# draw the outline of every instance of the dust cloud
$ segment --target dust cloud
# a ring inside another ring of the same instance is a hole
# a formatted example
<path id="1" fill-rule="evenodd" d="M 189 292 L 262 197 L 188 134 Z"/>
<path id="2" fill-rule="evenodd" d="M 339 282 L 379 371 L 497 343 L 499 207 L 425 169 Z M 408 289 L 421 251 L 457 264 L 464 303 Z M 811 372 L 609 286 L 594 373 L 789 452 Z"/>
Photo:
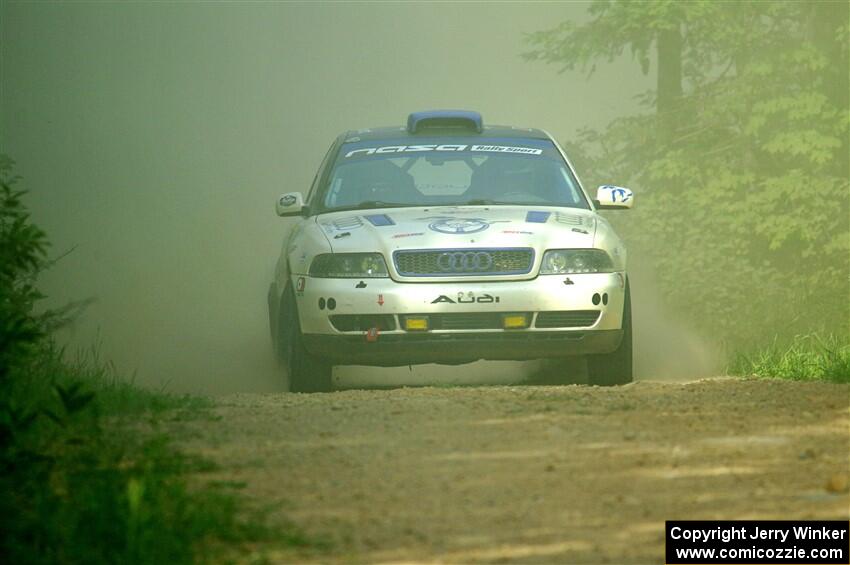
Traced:
<path id="1" fill-rule="evenodd" d="M 488 122 L 543 127 L 563 141 L 583 127 L 598 127 L 638 106 L 634 96 L 650 87 L 655 78 L 642 75 L 628 59 L 599 70 L 592 78 L 522 61 L 523 33 L 549 28 L 557 21 L 586 18 L 586 4 L 373 4 L 281 4 L 3 3 L 0 7 L 0 150 L 17 161 L 35 221 L 49 233 L 55 256 L 73 250 L 41 278 L 50 306 L 92 297 L 94 304 L 60 337 L 71 349 L 99 342 L 102 355 L 142 383 L 175 391 L 225 392 L 278 390 L 282 378 L 270 354 L 265 297 L 273 266 L 289 224 L 273 214 L 277 194 L 306 188 L 330 142 L 341 130 L 402 123 L 410 111 L 447 106 L 479 110 Z M 638 374 L 655 377 L 710 372 L 700 342 L 671 327 L 657 297 L 636 289 L 638 333 Z M 517 372 L 510 364 L 438 368 L 442 375 Z"/>
<path id="2" fill-rule="evenodd" d="M 685 380 L 718 375 L 723 368 L 721 350 L 718 342 L 700 334 L 683 317 L 679 316 L 666 305 L 651 272 L 638 260 L 632 260 L 629 267 L 632 295 L 634 334 L 633 344 L 635 378 L 643 380 Z"/>

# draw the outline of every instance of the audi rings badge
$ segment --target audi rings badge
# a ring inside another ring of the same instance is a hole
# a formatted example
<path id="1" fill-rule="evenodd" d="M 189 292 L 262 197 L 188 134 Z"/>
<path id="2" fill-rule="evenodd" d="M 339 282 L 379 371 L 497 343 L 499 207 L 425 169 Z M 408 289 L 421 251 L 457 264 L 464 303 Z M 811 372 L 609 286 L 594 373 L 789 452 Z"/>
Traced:
<path id="1" fill-rule="evenodd" d="M 439 255 L 437 259 L 437 266 L 444 272 L 485 272 L 491 270 L 493 266 L 493 258 L 490 253 L 479 251 L 471 251 L 467 252 L 459 251 L 454 252 L 446 252 Z"/>

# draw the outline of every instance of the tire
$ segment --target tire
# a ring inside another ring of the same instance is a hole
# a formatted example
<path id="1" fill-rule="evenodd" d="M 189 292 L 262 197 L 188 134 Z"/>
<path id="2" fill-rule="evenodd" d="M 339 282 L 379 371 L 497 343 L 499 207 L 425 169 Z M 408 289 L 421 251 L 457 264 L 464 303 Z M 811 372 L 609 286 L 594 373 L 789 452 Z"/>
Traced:
<path id="1" fill-rule="evenodd" d="M 269 327 L 272 348 L 276 357 L 279 355 L 279 349 L 277 339 L 278 331 L 279 309 L 280 303 L 276 283 L 271 283 L 267 296 Z"/>
<path id="2" fill-rule="evenodd" d="M 627 278 L 626 284 L 622 327 L 623 331 L 622 341 L 616 350 L 607 354 L 587 356 L 588 383 L 592 385 L 603 386 L 613 386 L 626 384 L 633 381 L 633 360 L 631 304 L 629 283 Z"/>
<path id="3" fill-rule="evenodd" d="M 278 312 L 278 334 L 276 338 L 278 359 L 286 371 L 289 391 L 294 392 L 312 393 L 317 392 L 328 392 L 332 390 L 332 366 L 309 352 L 304 348 L 295 298 L 291 287 L 287 286 L 281 301 L 281 306 Z"/>

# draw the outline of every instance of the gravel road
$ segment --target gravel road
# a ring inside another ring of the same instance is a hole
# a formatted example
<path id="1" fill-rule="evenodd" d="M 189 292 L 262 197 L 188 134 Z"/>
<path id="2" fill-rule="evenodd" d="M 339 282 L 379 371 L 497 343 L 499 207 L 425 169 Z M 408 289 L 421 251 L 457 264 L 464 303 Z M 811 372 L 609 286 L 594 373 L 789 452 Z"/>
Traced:
<path id="1" fill-rule="evenodd" d="M 274 544 L 258 548 L 271 562 L 372 563 L 467 563 L 512 562 L 561 563 L 663 563 L 664 519 L 848 519 L 848 459 L 850 452 L 850 387 L 843 385 L 720 378 L 684 383 L 642 382 L 611 389 L 583 386 L 513 386 L 344 391 L 327 394 L 248 394 L 225 397 L 218 402 L 218 421 L 181 424 L 192 428 L 183 436 L 188 446 L 222 464 L 218 477 L 246 483 L 245 493 L 259 504 L 272 506 L 271 522 L 293 521 L 308 535 L 331 543 L 325 548 L 295 550 Z"/>

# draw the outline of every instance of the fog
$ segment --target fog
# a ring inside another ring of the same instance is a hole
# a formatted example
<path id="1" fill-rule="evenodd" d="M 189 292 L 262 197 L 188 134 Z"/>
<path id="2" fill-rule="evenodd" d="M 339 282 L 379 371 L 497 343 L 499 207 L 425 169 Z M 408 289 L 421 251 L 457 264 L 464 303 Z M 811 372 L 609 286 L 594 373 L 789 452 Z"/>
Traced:
<path id="1" fill-rule="evenodd" d="M 72 249 L 41 280 L 50 306 L 93 297 L 94 303 L 59 337 L 72 348 L 99 342 L 102 354 L 140 382 L 177 391 L 229 392 L 277 390 L 281 377 L 271 358 L 265 295 L 284 234 L 292 222 L 275 217 L 273 205 L 278 193 L 306 189 L 331 141 L 340 131 L 379 125 L 401 125 L 410 111 L 447 107 L 479 110 L 486 122 L 545 128 L 562 142 L 586 126 L 598 127 L 637 108 L 635 95 L 652 87 L 654 78 L 627 59 L 601 68 L 591 77 L 521 60 L 524 33 L 548 28 L 565 19 L 585 19 L 585 3 L 537 4 L 264 4 L 2 4 L 0 14 L 0 151 L 16 159 L 36 222 L 49 233 L 54 257 Z M 652 274 L 635 269 L 636 360 L 639 377 L 695 376 L 716 370 L 709 346 L 663 305 L 663 299 L 652 292 Z"/>

